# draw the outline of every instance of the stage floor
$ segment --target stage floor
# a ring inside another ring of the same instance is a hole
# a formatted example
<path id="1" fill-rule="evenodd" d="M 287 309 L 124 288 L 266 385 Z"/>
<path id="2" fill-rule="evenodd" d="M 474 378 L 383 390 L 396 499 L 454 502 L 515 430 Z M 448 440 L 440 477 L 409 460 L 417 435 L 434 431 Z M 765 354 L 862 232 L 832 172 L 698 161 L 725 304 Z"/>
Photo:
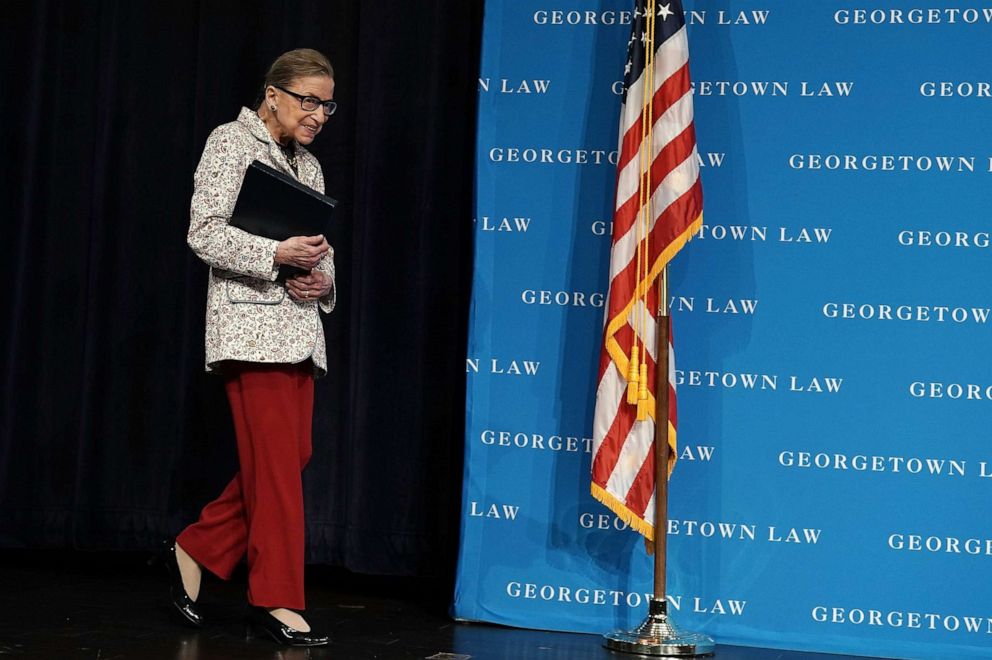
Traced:
<path id="1" fill-rule="evenodd" d="M 7 551 L 0 553 L 0 656 L 21 658 L 113 660 L 133 658 L 143 660 L 293 660 L 329 658 L 340 660 L 614 660 L 641 657 L 612 653 L 602 647 L 599 636 L 523 630 L 478 624 L 458 624 L 445 615 L 444 588 L 426 581 L 361 577 L 322 568 L 308 568 L 308 617 L 314 627 L 331 633 L 331 646 L 315 649 L 284 649 L 264 639 L 246 639 L 241 621 L 245 576 L 237 575 L 229 584 L 212 579 L 204 583 L 202 608 L 211 621 L 203 631 L 188 630 L 172 619 L 166 603 L 167 586 L 161 566 L 147 566 L 145 555 Z M 718 645 L 717 656 L 720 660 L 853 660 L 850 656 L 814 654 Z"/>

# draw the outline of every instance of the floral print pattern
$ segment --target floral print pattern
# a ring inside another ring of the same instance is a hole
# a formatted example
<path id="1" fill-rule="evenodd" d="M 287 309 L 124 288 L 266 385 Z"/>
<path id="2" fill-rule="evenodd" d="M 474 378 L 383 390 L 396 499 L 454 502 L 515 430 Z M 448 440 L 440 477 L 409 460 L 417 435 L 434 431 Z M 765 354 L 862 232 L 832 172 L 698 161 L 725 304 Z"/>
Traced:
<path id="1" fill-rule="evenodd" d="M 284 285 L 276 280 L 279 268 L 274 261 L 277 241 L 250 234 L 229 224 L 245 173 L 250 163 L 255 159 L 282 171 L 315 190 L 324 193 L 324 181 L 319 161 L 300 145 L 296 146 L 298 175 L 292 170 L 284 154 L 255 111 L 243 107 L 236 121 L 219 126 L 210 134 L 194 176 L 194 185 L 187 242 L 198 257 L 210 266 L 207 298 L 205 343 L 207 371 L 215 371 L 220 362 L 227 360 L 269 363 L 298 363 L 312 358 L 316 377 L 326 374 L 326 345 L 318 308 L 328 314 L 336 303 L 336 284 L 327 296 L 313 301 L 295 301 L 287 293 Z M 335 279 L 332 249 L 315 268 Z"/>

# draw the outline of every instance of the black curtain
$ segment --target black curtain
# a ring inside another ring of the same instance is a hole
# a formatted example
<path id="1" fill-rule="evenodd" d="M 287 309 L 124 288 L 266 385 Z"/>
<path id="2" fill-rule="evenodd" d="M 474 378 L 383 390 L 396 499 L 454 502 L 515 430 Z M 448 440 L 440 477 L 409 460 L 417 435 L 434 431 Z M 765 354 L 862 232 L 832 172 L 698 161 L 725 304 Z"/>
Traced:
<path id="1" fill-rule="evenodd" d="M 331 237 L 337 259 L 338 307 L 325 321 L 330 376 L 317 382 L 313 459 L 305 473 L 309 561 L 378 574 L 437 575 L 450 569 L 457 541 L 464 420 L 464 366 L 471 259 L 476 83 L 481 34 L 481 1 L 392 3 L 329 0 L 289 2 L 36 2 L 4 3 L 2 27 L 2 234 L 0 250 L 5 297 L 0 424 L 0 546 L 146 550 L 192 521 L 237 470 L 233 430 L 220 379 L 203 373 L 203 334 L 207 269 L 185 246 L 192 175 L 208 133 L 253 101 L 268 64 L 283 51 L 307 45 L 327 54 L 335 67 L 337 113 L 312 146 L 324 169 L 328 193 L 342 201 Z"/>

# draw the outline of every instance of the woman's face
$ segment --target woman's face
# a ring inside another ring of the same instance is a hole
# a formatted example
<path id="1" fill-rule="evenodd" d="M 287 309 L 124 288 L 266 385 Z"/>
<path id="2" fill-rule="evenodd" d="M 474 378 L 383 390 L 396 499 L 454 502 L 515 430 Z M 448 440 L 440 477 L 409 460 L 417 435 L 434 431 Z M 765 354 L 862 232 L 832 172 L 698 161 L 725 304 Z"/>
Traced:
<path id="1" fill-rule="evenodd" d="M 329 117 L 321 104 L 313 112 L 302 109 L 301 99 L 287 92 L 291 92 L 302 97 L 313 97 L 322 102 L 333 100 L 334 80 L 323 75 L 295 78 L 284 90 L 272 87 L 268 88 L 267 97 L 270 106 L 275 105 L 277 110 L 273 113 L 281 137 L 291 139 L 302 145 L 309 145 L 320 131 L 322 127 Z"/>

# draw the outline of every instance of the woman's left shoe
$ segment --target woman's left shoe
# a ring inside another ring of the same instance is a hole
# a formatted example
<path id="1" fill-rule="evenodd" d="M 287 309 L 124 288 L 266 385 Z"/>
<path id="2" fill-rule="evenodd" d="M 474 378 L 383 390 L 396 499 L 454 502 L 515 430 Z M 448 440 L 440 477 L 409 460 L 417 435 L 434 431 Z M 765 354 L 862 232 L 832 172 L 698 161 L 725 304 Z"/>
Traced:
<path id="1" fill-rule="evenodd" d="M 313 632 L 300 632 L 284 624 L 271 614 L 266 608 L 249 605 L 247 609 L 246 615 L 250 631 L 261 633 L 277 643 L 288 646 L 301 647 L 323 646 L 328 644 L 330 640 L 328 636 L 318 634 Z"/>
<path id="2" fill-rule="evenodd" d="M 170 576 L 170 593 L 172 606 L 186 624 L 198 628 L 202 628 L 204 620 L 195 601 L 191 599 L 186 591 L 176 556 L 176 546 L 174 541 L 166 541 L 161 552 L 161 560 L 164 564 Z"/>

